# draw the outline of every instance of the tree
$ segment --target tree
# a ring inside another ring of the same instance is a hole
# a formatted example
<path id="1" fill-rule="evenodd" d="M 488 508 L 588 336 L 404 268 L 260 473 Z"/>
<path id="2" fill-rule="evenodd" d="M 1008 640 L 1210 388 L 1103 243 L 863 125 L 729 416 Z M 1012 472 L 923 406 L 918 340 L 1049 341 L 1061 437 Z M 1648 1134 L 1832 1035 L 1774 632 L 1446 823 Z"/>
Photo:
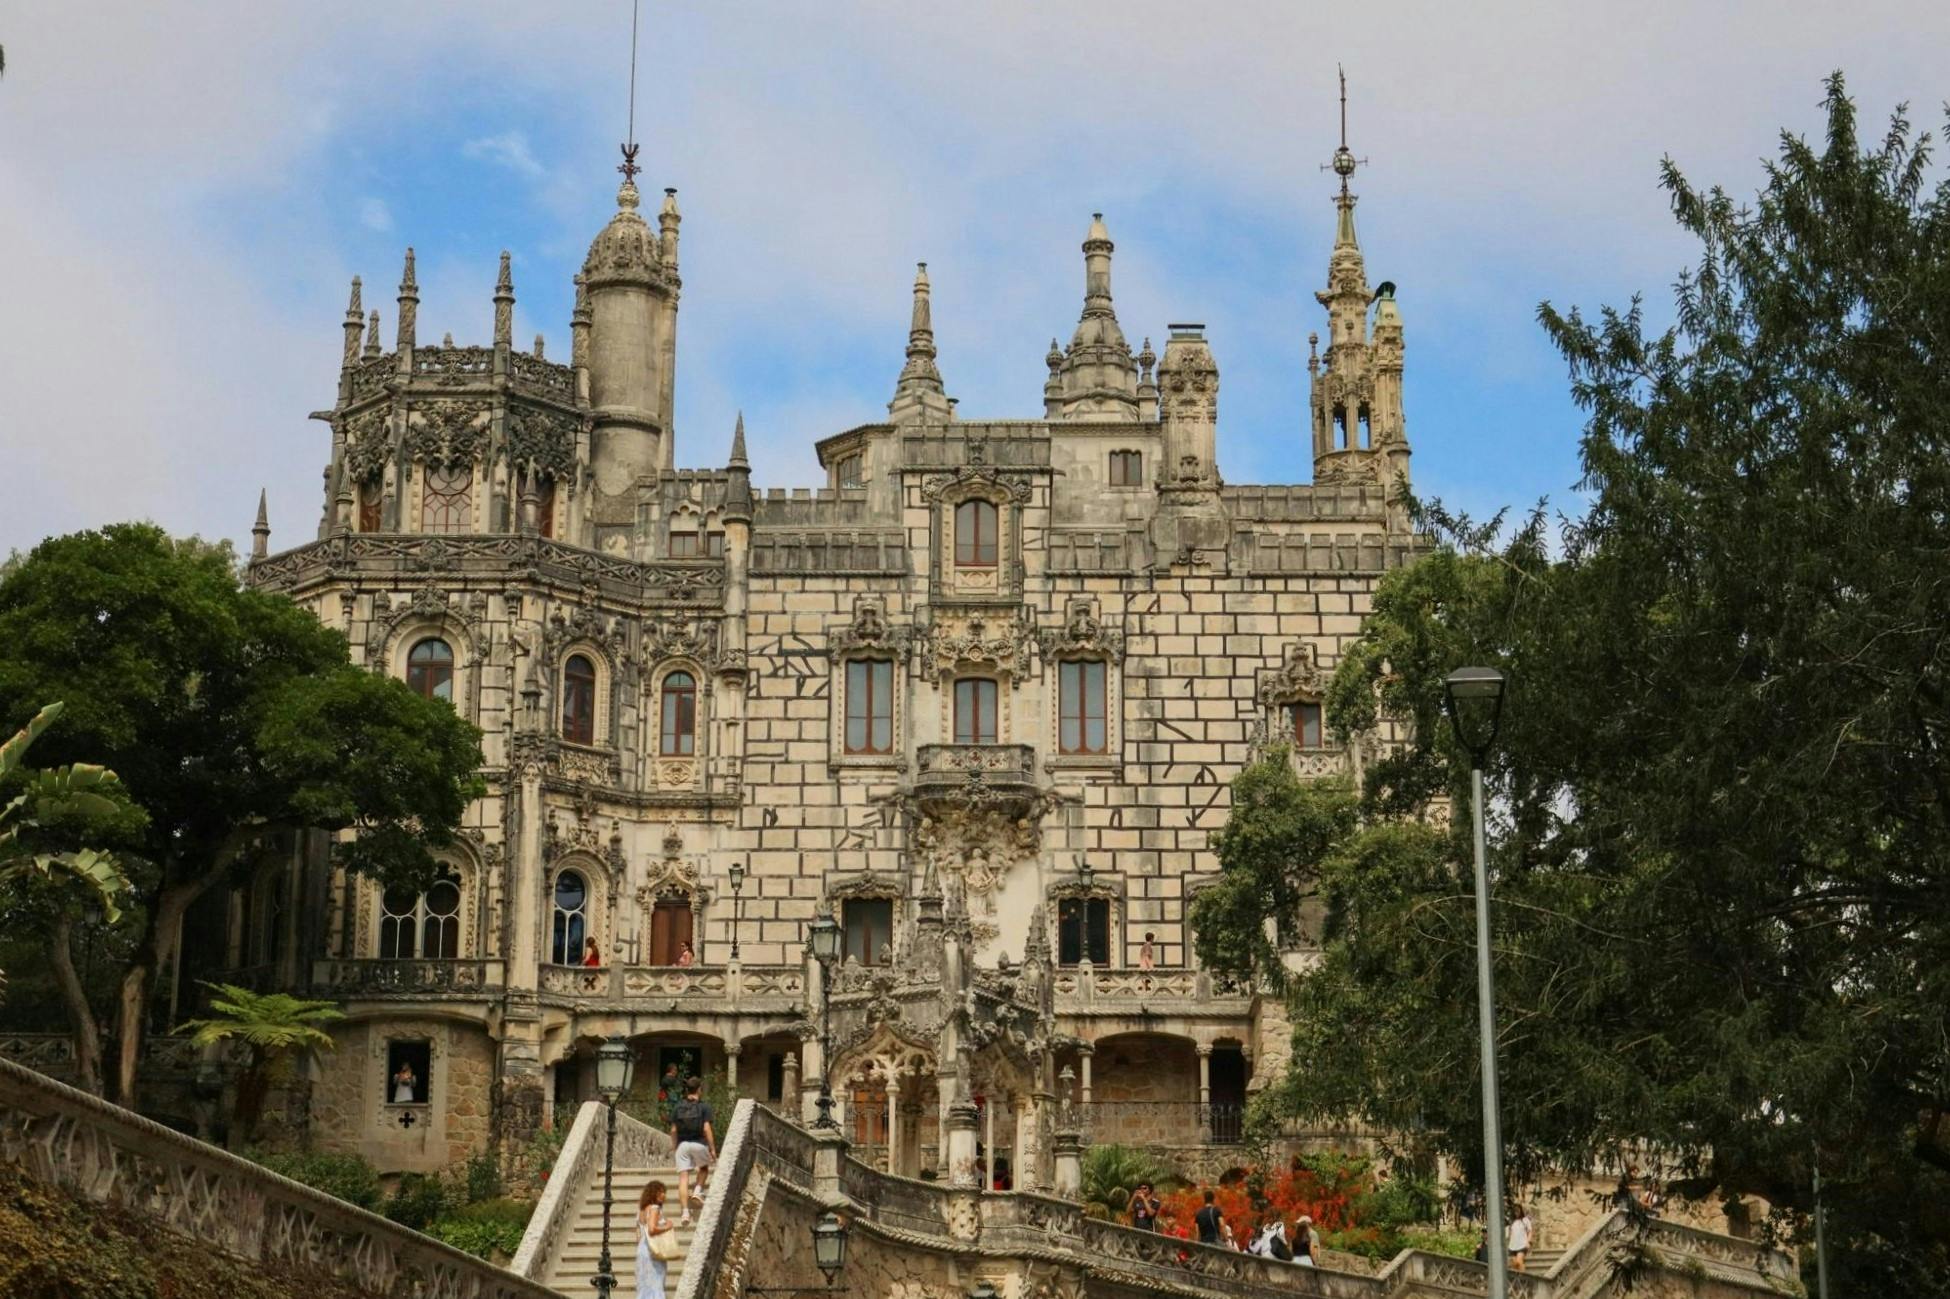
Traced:
<path id="1" fill-rule="evenodd" d="M 140 933 L 118 979 L 114 1015 L 113 1094 L 132 1100 L 136 1065 L 159 973 L 176 962 L 185 912 L 198 897 L 242 868 L 259 845 L 305 828 L 356 832 L 335 848 L 343 864 L 391 883 L 424 887 L 478 787 L 479 733 L 442 701 L 424 700 L 396 682 L 351 665 L 344 637 L 286 598 L 242 588 L 228 547 L 173 541 L 152 525 L 128 524 L 47 540 L 0 577 L 0 723 L 18 699 L 67 699 L 62 728 L 44 738 L 58 759 L 83 756 L 112 765 L 148 819 L 140 841 L 125 854 L 132 866 L 131 921 Z M 85 1032 L 87 1006 L 70 1006 L 78 1034 Z"/>
<path id="2" fill-rule="evenodd" d="M 1368 768 L 1360 823 L 1315 868 L 1327 915 L 1321 963 L 1294 991 L 1295 1054 L 1308 1073 L 1281 1095 L 1290 1112 L 1361 1117 L 1436 1145 L 1479 1174 L 1471 890 L 1464 825 L 1415 819 L 1464 797 L 1466 775 L 1440 712 L 1442 675 L 1469 660 L 1501 665 L 1513 682 L 1489 778 L 1506 1160 L 1519 1178 L 1652 1143 L 1678 1164 L 1681 1193 L 1764 1196 L 1781 1230 L 1803 1240 L 1818 1166 L 1844 1292 L 1942 1294 L 1950 1272 L 1950 591 L 1950 183 L 1926 189 L 1928 144 L 1898 112 L 1884 138 L 1865 148 L 1839 75 L 1829 83 L 1823 146 L 1787 136 L 1751 209 L 1663 169 L 1676 218 L 1703 246 L 1697 269 L 1679 279 L 1673 328 L 1649 332 L 1639 304 L 1597 317 L 1539 309 L 1589 417 L 1581 444 L 1589 509 L 1564 523 L 1555 554 L 1540 512 L 1510 537 L 1426 510 L 1447 549 L 1383 582 L 1371 620 L 1333 679 L 1328 717 L 1344 737 L 1384 712 L 1404 720 L 1408 742 Z"/>
<path id="3" fill-rule="evenodd" d="M 177 1031 L 191 1033 L 196 1045 L 206 1047 L 225 1042 L 243 1042 L 248 1049 L 248 1062 L 238 1081 L 237 1115 L 245 1142 L 255 1140 L 265 1098 L 271 1086 L 288 1075 L 290 1065 L 314 1052 L 335 1049 L 336 1041 L 323 1026 L 346 1018 L 330 1001 L 304 1000 L 282 993 L 262 994 L 230 984 L 210 984 L 210 1007 L 217 1017 L 187 1021 Z"/>

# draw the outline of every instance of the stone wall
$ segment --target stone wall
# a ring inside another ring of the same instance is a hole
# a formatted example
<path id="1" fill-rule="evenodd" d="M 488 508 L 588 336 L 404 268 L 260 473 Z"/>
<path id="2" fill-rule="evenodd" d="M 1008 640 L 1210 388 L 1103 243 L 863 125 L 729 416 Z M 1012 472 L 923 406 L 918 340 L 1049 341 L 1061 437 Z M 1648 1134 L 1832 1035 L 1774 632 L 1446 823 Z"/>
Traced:
<path id="1" fill-rule="evenodd" d="M 312 1095 L 313 1136 L 320 1148 L 362 1154 L 383 1172 L 437 1172 L 455 1165 L 487 1147 L 490 1134 L 495 1076 L 495 1045 L 481 1029 L 468 1025 L 404 1017 L 342 1025 L 333 1030 L 338 1049 L 319 1055 Z M 429 1045 L 428 1104 L 392 1105 L 387 1099 L 387 1043 L 396 1040 L 426 1041 Z"/>

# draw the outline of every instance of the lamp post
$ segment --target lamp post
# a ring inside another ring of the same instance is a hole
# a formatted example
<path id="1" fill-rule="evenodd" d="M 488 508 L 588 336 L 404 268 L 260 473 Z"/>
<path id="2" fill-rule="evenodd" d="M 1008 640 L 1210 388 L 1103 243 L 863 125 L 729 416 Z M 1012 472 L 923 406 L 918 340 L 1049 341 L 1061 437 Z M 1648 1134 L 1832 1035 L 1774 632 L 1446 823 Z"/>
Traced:
<path id="1" fill-rule="evenodd" d="M 1486 1253 L 1490 1299 L 1506 1299 L 1508 1291 L 1508 1257 L 1501 1159 L 1500 1116 L 1497 1072 L 1489 891 L 1485 851 L 1483 766 L 1499 730 L 1506 677 L 1490 667 L 1461 667 L 1445 679 L 1445 704 L 1457 741 L 1470 754 L 1474 869 L 1476 902 L 1480 1054 L 1481 1052 L 1485 1212 L 1489 1238 Z"/>
<path id="2" fill-rule="evenodd" d="M 745 879 L 747 867 L 742 861 L 734 860 L 729 867 L 729 880 L 734 899 L 734 922 L 730 954 L 732 962 L 738 962 L 740 958 L 739 936 L 742 925 L 742 885 Z"/>
<path id="3" fill-rule="evenodd" d="M 608 1299 L 617 1284 L 610 1249 L 610 1218 L 613 1199 L 613 1152 L 616 1127 L 616 1103 L 627 1092 L 633 1070 L 633 1054 L 626 1038 L 611 1036 L 596 1051 L 597 1087 L 605 1099 L 607 1112 L 603 1191 L 603 1217 L 598 1267 L 592 1283 L 601 1299 Z"/>
<path id="4" fill-rule="evenodd" d="M 814 1262 L 826 1279 L 827 1286 L 746 1286 L 744 1294 L 797 1294 L 842 1293 L 845 1288 L 836 1283 L 836 1277 L 843 1268 L 847 1252 L 849 1229 L 847 1223 L 830 1209 L 820 1215 L 811 1229 Z"/>
<path id="5" fill-rule="evenodd" d="M 814 1130 L 836 1130 L 838 1126 L 833 1117 L 833 1099 L 831 1088 L 832 1061 L 830 1055 L 830 1002 L 833 970 L 839 956 L 842 934 L 841 927 L 832 917 L 829 910 L 821 910 L 812 921 L 809 930 L 809 943 L 813 957 L 821 966 L 822 1044 L 822 1072 L 820 1090 L 817 1102 L 819 1113 L 813 1125 Z"/>

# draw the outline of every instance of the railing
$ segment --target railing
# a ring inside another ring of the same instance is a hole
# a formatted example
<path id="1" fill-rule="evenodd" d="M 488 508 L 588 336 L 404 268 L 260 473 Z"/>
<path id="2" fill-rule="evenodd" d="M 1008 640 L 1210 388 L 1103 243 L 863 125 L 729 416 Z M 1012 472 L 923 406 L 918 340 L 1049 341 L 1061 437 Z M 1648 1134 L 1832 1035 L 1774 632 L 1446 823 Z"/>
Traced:
<path id="1" fill-rule="evenodd" d="M 38 1181 L 60 1184 L 238 1257 L 310 1274 L 335 1276 L 376 1297 L 450 1296 L 454 1299 L 548 1299 L 557 1292 L 409 1229 L 10 1062 L 0 1060 L 0 1158 Z"/>
<path id="2" fill-rule="evenodd" d="M 1240 1104 L 1187 1101 L 1092 1101 L 1075 1106 L 1081 1123 L 1091 1142 L 1148 1146 L 1182 1146 L 1208 1144 L 1236 1144 L 1243 1140 L 1245 1106 Z"/>
<path id="3" fill-rule="evenodd" d="M 339 996 L 372 994 L 377 995 L 480 994 L 498 990 L 504 985 L 504 962 L 497 959 L 323 959 L 312 962 L 311 982 L 314 989 Z"/>
<path id="4" fill-rule="evenodd" d="M 983 780 L 996 784 L 1035 783 L 1033 746 L 1014 744 L 926 744 L 916 747 L 917 786 L 924 788 L 933 785 L 966 783 L 970 776 L 978 773 Z"/>
<path id="5" fill-rule="evenodd" d="M 473 346 L 469 347 L 418 347 L 413 352 L 413 373 L 419 377 L 432 377 L 451 383 L 487 378 L 492 374 L 493 348 Z"/>
<path id="6" fill-rule="evenodd" d="M 572 399 L 574 392 L 573 370 L 569 367 L 521 352 L 512 352 L 511 357 L 513 377 L 519 382 L 546 389 L 563 397 Z"/>
<path id="7" fill-rule="evenodd" d="M 752 1170 L 760 1161 L 760 1148 L 752 1130 L 762 1116 L 782 1128 L 787 1126 L 763 1111 L 750 1099 L 739 1100 L 725 1136 L 687 1256 L 709 1261 L 709 1265 L 684 1268 L 674 1299 L 701 1299 L 709 1293 L 740 1295 L 745 1289 L 740 1264 L 727 1249 L 743 1215 L 740 1211 L 747 1201 L 746 1188 Z M 786 1177 L 802 1189 L 811 1187 L 811 1144 L 800 1134 L 806 1147 L 803 1183 Z M 799 1172 L 795 1161 L 786 1161 L 792 1172 Z M 768 1171 L 781 1176 L 780 1169 L 767 1164 Z M 752 1224 L 747 1220 L 743 1229 L 748 1234 Z"/>
<path id="8" fill-rule="evenodd" d="M 506 576 L 538 569 L 544 576 L 594 580 L 608 579 L 629 589 L 630 596 L 644 601 L 659 600 L 710 606 L 722 603 L 726 563 L 721 559 L 638 562 L 552 540 L 512 533 L 427 536 L 418 534 L 342 533 L 312 542 L 250 564 L 248 578 L 253 586 L 276 588 L 329 575 L 329 571 L 356 564 L 369 573 L 391 572 L 410 577 L 423 569 L 427 544 L 438 540 L 444 561 L 476 574 Z"/>
<path id="9" fill-rule="evenodd" d="M 536 1281 L 546 1275 L 550 1260 L 571 1231 L 583 1194 L 592 1178 L 601 1170 L 606 1138 L 607 1107 L 600 1101 L 583 1102 L 570 1129 L 509 1269 Z M 669 1136 L 619 1110 L 616 1119 L 615 1167 L 660 1166 L 672 1153 Z"/>
<path id="10" fill-rule="evenodd" d="M 727 1005 L 774 1000 L 782 1006 L 797 1006 L 803 992 L 803 968 L 797 965 L 732 967 L 727 965 L 657 966 L 632 965 L 592 967 L 553 964 L 540 967 L 539 990 L 555 996 L 620 1001 L 634 998 L 673 999 L 682 1002 L 721 1002 Z"/>
<path id="11" fill-rule="evenodd" d="M 1100 968 L 1087 963 L 1057 970 L 1052 981 L 1059 1012 L 1074 1013 L 1100 1009 L 1127 1014 L 1132 1004 L 1155 1005 L 1170 1002 L 1197 1003 L 1201 1013 L 1235 1014 L 1253 997 L 1252 987 L 1243 981 L 1202 970 L 1171 969 L 1146 971 L 1124 968 Z M 1212 1003 L 1235 1003 L 1216 1008 Z"/>

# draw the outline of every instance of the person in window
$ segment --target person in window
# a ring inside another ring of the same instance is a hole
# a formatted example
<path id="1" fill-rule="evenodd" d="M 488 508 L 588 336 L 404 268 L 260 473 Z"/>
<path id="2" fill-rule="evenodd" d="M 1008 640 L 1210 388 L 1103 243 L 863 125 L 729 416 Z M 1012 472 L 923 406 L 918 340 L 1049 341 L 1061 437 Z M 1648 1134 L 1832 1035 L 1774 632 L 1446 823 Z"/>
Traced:
<path id="1" fill-rule="evenodd" d="M 410 1063 L 403 1060 L 399 1069 L 393 1076 L 393 1104 L 412 1104 L 416 1102 L 417 1086 L 417 1076 Z"/>
<path id="2" fill-rule="evenodd" d="M 581 965 L 587 969 L 601 968 L 602 958 L 596 941 L 593 936 L 586 939 L 581 959 Z M 595 991 L 599 982 L 595 974 L 584 974 L 583 984 L 585 991 Z"/>
<path id="3" fill-rule="evenodd" d="M 1162 1206 L 1149 1181 L 1140 1184 L 1130 1203 L 1132 1226 L 1140 1230 L 1155 1231 L 1157 1218 Z"/>
<path id="4" fill-rule="evenodd" d="M 687 941 L 681 941 L 674 965 L 681 967 L 688 967 L 694 965 L 695 957 L 691 944 Z"/>
<path id="5" fill-rule="evenodd" d="M 685 1081 L 683 1099 L 672 1107 L 670 1134 L 675 1146 L 675 1164 L 679 1173 L 679 1190 L 682 1209 L 680 1225 L 689 1226 L 693 1200 L 701 1206 L 708 1184 L 710 1167 L 716 1157 L 712 1107 L 701 1100 L 701 1080 L 694 1076 Z M 697 1185 L 694 1191 L 689 1187 L 692 1172 L 697 1174 Z"/>

